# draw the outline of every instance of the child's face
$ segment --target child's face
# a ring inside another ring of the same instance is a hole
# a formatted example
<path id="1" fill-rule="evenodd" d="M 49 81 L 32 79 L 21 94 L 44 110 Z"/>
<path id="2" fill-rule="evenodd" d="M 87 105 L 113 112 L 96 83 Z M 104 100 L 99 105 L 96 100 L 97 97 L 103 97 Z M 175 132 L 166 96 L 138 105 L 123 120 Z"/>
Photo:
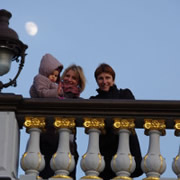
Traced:
<path id="1" fill-rule="evenodd" d="M 48 76 L 49 80 L 53 81 L 51 82 L 56 82 L 57 80 L 59 75 L 59 71 L 58 70 L 54 70 L 53 73 Z"/>

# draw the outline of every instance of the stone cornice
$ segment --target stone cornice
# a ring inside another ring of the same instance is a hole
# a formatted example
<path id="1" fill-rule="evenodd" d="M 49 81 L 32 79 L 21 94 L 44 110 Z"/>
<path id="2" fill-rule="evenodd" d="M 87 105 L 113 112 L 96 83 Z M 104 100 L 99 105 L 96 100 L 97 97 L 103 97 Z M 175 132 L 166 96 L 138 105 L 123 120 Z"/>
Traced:
<path id="1" fill-rule="evenodd" d="M 144 120 L 146 118 L 158 120 L 159 119 L 164 119 L 166 123 L 166 128 L 170 129 L 174 129 L 174 119 L 180 119 L 180 101 L 158 100 L 104 100 L 72 99 L 67 99 L 61 100 L 53 98 L 24 98 L 20 95 L 8 94 L 2 94 L 0 97 L 0 111 L 15 111 L 17 117 L 20 122 L 23 121 L 25 116 L 42 116 L 51 119 L 56 116 L 67 117 L 76 117 L 77 122 L 77 126 L 83 126 L 83 117 L 106 117 L 106 125 L 113 123 L 107 120 L 115 117 L 126 118 L 134 118 L 135 120 L 136 128 L 143 128 Z"/>

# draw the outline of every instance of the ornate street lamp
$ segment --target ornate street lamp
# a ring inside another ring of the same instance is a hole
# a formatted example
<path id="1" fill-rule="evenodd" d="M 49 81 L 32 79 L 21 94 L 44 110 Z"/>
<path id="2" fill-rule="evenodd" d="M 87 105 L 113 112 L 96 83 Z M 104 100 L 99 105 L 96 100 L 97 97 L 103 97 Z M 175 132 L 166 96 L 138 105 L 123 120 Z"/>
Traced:
<path id="1" fill-rule="evenodd" d="M 3 9 L 1 10 L 0 11 L 0 76 L 2 76 L 10 71 L 11 63 L 13 61 L 15 61 L 20 64 L 19 65 L 18 71 L 13 79 L 10 79 L 9 82 L 5 83 L 4 84 L 1 80 L 0 83 L 0 91 L 4 88 L 6 88 L 10 86 L 16 86 L 16 81 L 24 65 L 25 57 L 26 56 L 25 51 L 28 47 L 28 46 L 24 44 L 20 41 L 17 33 L 12 29 L 8 27 L 9 23 L 9 19 L 12 17 L 11 13 Z"/>

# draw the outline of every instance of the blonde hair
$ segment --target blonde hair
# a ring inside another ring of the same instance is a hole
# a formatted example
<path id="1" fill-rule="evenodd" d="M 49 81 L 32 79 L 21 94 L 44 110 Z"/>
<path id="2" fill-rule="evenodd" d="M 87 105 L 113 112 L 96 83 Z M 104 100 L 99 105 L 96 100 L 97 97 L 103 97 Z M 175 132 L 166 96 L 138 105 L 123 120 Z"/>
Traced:
<path id="1" fill-rule="evenodd" d="M 76 74 L 79 80 L 79 84 L 78 84 L 81 90 L 80 89 L 81 93 L 85 88 L 86 80 L 83 70 L 81 66 L 78 66 L 74 64 L 71 65 L 65 69 L 61 77 L 62 81 L 63 80 L 66 74 L 69 70 L 73 70 Z"/>

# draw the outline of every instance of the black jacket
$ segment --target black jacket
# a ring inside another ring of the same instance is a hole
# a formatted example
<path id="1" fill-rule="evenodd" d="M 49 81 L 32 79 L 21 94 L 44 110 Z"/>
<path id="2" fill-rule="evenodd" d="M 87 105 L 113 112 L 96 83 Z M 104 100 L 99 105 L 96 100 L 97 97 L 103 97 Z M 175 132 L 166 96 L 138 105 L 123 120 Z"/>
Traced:
<path id="1" fill-rule="evenodd" d="M 134 95 L 132 93 L 129 89 L 122 89 L 118 90 L 115 84 L 114 86 L 113 84 L 112 88 L 111 86 L 109 91 L 103 91 L 99 89 L 97 89 L 98 95 L 94 96 L 91 96 L 90 99 L 135 99 Z"/>
<path id="2" fill-rule="evenodd" d="M 101 153 L 104 157 L 106 165 L 104 170 L 99 176 L 105 180 L 108 180 L 113 178 L 117 176 L 116 175 L 111 169 L 111 161 L 113 156 L 117 153 L 118 145 L 118 139 L 119 139 L 118 135 L 114 134 L 113 129 L 112 127 L 106 127 L 106 134 L 104 135 L 100 135 L 100 139 L 99 143 L 100 147 L 100 151 Z M 97 89 L 98 95 L 94 96 L 91 96 L 90 99 L 135 99 L 133 94 L 132 93 L 129 89 L 122 89 L 118 90 L 116 86 L 117 85 L 115 85 L 111 87 L 109 91 L 103 91 L 99 89 Z M 141 152 L 137 135 L 132 135 L 131 133 L 130 138 L 130 150 L 131 154 L 135 157 L 136 164 L 136 168 L 134 172 L 131 175 L 131 177 L 137 177 L 143 174 L 140 164 L 142 159 Z"/>

